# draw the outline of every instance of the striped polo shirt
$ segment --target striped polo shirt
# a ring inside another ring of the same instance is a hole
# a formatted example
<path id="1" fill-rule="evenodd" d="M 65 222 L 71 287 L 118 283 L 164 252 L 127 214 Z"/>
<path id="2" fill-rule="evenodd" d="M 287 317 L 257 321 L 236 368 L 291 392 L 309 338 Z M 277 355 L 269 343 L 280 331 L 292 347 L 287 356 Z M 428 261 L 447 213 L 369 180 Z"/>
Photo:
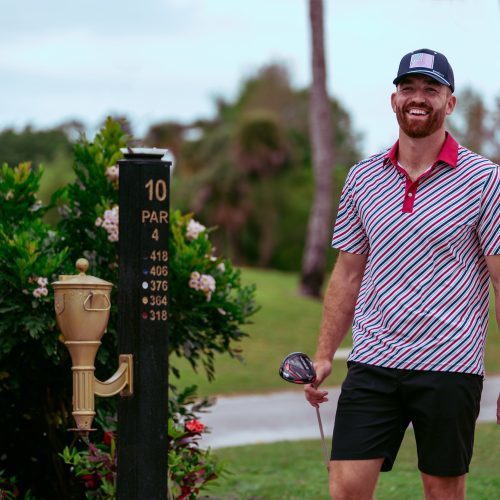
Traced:
<path id="1" fill-rule="evenodd" d="M 461 146 L 447 133 L 445 142 L 436 162 L 414 183 L 397 162 L 398 142 L 389 150 L 371 157 L 357 164 L 350 170 L 342 193 L 331 246 L 346 252 L 369 255 L 356 306 L 353 324 L 353 348 L 348 360 L 392 368 L 460 372 L 484 375 L 484 347 L 487 331 L 489 303 L 489 276 L 484 256 L 500 254 L 500 177 L 499 166 Z"/>

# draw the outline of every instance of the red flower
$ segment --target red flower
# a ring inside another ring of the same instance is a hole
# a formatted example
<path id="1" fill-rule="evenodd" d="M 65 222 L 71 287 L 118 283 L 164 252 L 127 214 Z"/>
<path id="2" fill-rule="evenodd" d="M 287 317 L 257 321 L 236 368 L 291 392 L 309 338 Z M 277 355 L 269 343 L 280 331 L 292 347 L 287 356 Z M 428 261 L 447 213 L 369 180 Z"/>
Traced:
<path id="1" fill-rule="evenodd" d="M 181 487 L 181 494 L 178 498 L 178 500 L 187 500 L 193 492 L 191 487 L 189 486 L 185 486 L 185 485 Z"/>
<path id="2" fill-rule="evenodd" d="M 107 431 L 103 433 L 103 443 L 108 446 L 111 446 L 112 441 L 114 438 L 113 432 Z"/>
<path id="3" fill-rule="evenodd" d="M 87 475 L 83 475 L 82 478 L 84 480 L 85 486 L 86 488 L 91 490 L 97 488 L 97 482 L 93 474 L 85 474 Z"/>
<path id="4" fill-rule="evenodd" d="M 192 420 L 188 421 L 185 424 L 185 428 L 189 431 L 195 433 L 202 433 L 205 427 L 201 422 L 195 419 Z"/>

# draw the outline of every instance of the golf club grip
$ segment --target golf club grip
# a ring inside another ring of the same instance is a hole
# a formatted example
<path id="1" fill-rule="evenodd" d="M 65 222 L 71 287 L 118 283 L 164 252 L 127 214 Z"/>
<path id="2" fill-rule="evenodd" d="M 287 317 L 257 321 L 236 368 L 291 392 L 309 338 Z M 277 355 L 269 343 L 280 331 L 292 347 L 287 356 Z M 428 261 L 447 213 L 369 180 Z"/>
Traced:
<path id="1" fill-rule="evenodd" d="M 325 440 L 324 435 L 323 427 L 319 409 L 320 408 L 316 407 L 316 413 L 320 431 L 322 441 L 323 455 L 324 453 L 325 462 L 327 469 L 328 471 L 329 469 L 329 459 Z"/>

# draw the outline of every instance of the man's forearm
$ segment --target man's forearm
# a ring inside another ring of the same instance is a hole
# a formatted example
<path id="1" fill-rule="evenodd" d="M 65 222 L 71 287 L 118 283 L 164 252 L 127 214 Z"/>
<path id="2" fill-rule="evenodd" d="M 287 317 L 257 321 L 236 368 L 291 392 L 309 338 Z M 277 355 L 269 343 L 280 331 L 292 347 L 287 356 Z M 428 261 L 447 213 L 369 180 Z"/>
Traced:
<path id="1" fill-rule="evenodd" d="M 497 279 L 493 281 L 494 296 L 495 304 L 495 312 L 497 324 L 497 328 L 500 332 L 500 284 Z"/>
<path id="2" fill-rule="evenodd" d="M 495 307 L 495 311 L 497 326 L 500 330 L 500 255 L 492 255 L 488 256 L 485 256 L 485 258 L 493 288 L 494 292 Z"/>
<path id="3" fill-rule="evenodd" d="M 352 324 L 354 312 L 363 274 L 366 256 L 350 256 L 346 257 L 342 255 L 343 261 L 338 260 L 330 279 L 324 301 L 323 315 L 317 349 L 315 357 L 316 360 L 331 360 L 333 356 Z M 355 260 L 355 267 L 351 266 L 349 259 Z"/>

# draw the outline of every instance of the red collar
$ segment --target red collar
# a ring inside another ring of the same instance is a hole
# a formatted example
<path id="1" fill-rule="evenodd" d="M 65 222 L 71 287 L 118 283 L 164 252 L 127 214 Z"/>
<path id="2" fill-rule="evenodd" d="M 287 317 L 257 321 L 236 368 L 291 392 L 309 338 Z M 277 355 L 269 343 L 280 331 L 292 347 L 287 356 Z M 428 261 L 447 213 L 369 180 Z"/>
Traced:
<path id="1" fill-rule="evenodd" d="M 436 160 L 435 164 L 440 161 L 445 163 L 454 168 L 456 168 L 458 157 L 458 144 L 449 132 L 446 132 L 446 136 L 445 141 Z M 389 160 L 394 166 L 397 166 L 397 156 L 399 144 L 399 139 L 392 147 L 389 152 L 385 155 L 383 165 L 384 167 Z"/>

